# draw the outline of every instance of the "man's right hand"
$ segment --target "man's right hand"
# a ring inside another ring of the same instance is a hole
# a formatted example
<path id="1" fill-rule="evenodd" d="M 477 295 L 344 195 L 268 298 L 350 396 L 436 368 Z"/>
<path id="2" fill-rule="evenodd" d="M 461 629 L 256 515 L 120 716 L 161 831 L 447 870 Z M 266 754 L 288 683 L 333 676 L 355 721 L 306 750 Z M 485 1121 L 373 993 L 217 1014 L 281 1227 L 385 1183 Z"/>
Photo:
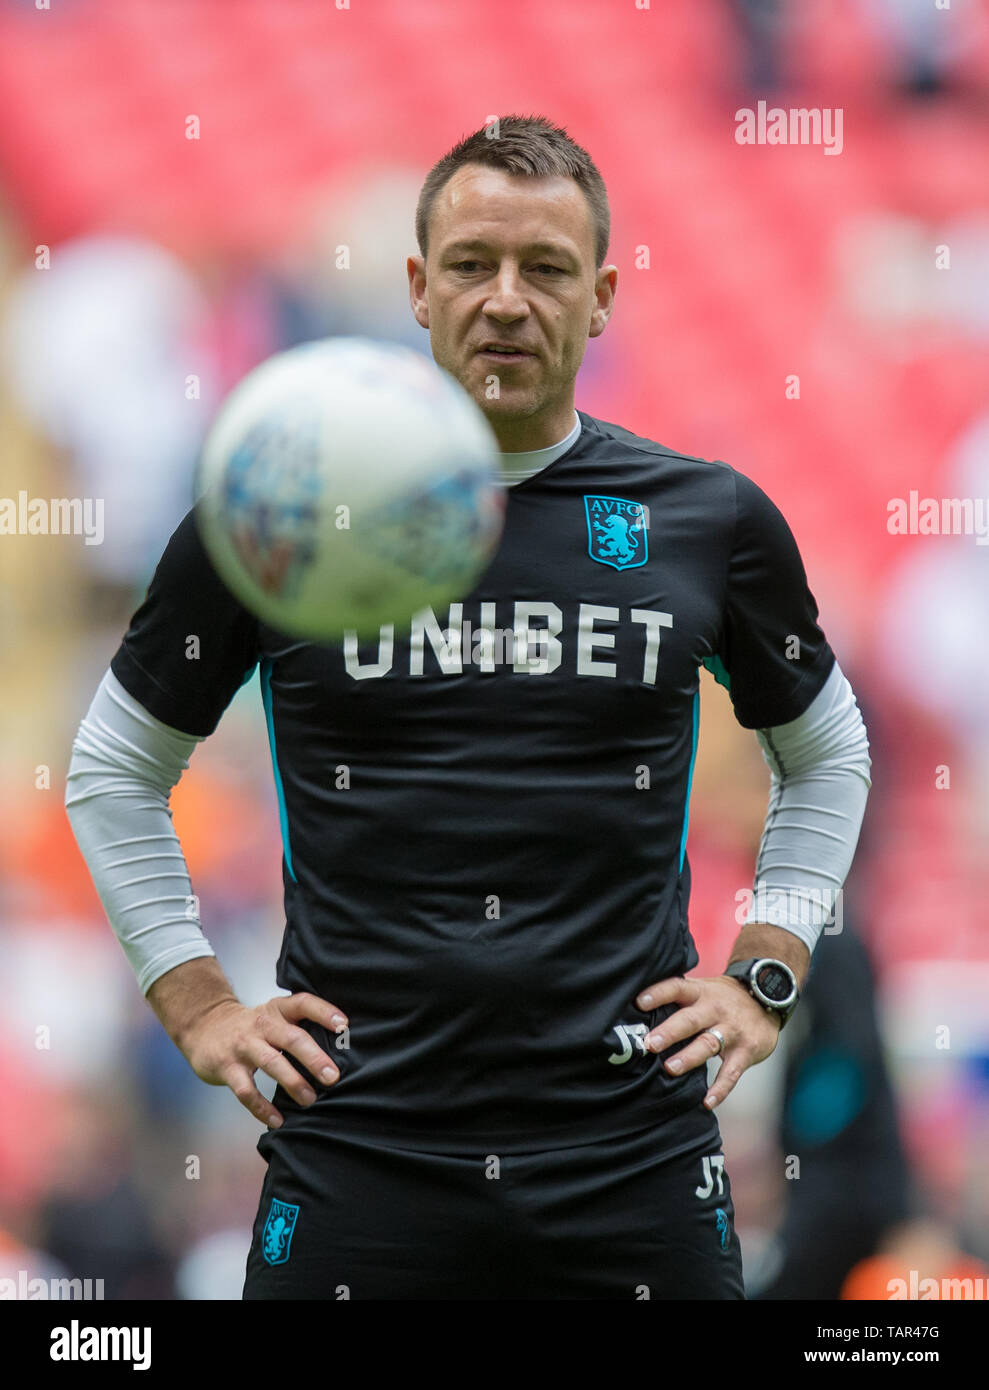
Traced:
<path id="1" fill-rule="evenodd" d="M 278 996 L 261 1005 L 249 1008 L 238 1001 L 214 958 L 202 958 L 180 965 L 156 980 L 147 993 L 149 1002 L 198 1077 L 209 1084 L 228 1086 L 243 1105 L 261 1122 L 275 1129 L 283 1123 L 283 1117 L 255 1086 L 254 1073 L 260 1070 L 279 1083 L 302 1107 L 315 1103 L 316 1094 L 282 1052 L 288 1052 L 327 1087 L 339 1080 L 339 1068 L 298 1023 L 307 1018 L 334 1033 L 342 1032 L 349 1021 L 334 1004 L 308 993 Z"/>

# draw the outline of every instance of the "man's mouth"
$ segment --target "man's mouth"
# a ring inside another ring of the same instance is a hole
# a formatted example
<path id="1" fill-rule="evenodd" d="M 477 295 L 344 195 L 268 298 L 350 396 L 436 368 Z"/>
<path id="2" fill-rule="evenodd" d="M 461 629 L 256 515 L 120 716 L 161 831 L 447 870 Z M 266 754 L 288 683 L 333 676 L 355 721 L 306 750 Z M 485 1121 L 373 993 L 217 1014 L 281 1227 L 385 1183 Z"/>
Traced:
<path id="1" fill-rule="evenodd" d="M 504 344 L 491 342 L 479 349 L 478 354 L 486 358 L 507 363 L 520 362 L 532 358 L 535 354 L 528 350 L 517 345 Z"/>

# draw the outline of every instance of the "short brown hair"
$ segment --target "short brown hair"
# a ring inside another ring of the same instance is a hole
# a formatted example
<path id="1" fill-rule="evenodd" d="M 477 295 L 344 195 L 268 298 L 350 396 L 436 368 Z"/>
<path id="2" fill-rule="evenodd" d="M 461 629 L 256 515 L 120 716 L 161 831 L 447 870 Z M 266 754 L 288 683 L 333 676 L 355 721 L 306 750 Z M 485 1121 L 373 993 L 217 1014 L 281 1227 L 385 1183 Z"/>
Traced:
<path id="1" fill-rule="evenodd" d="M 590 208 L 594 227 L 596 262 L 598 269 L 604 262 L 610 238 L 610 212 L 606 189 L 601 175 L 589 154 L 569 137 L 564 129 L 539 116 L 510 115 L 499 119 L 496 135 L 489 124 L 464 138 L 433 166 L 422 185 L 416 209 L 415 230 L 420 252 L 424 258 L 427 254 L 428 222 L 436 196 L 453 174 L 466 164 L 479 164 L 503 170 L 514 176 L 560 176 L 572 178 L 582 190 Z"/>

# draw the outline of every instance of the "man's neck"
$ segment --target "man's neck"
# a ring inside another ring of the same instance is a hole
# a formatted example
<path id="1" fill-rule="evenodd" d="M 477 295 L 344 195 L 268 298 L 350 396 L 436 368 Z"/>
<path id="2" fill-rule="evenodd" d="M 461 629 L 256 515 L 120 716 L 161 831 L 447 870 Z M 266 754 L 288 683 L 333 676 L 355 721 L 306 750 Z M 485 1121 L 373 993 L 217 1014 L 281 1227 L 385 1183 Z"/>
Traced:
<path id="1" fill-rule="evenodd" d="M 572 399 L 559 407 L 554 407 L 552 414 L 545 417 L 512 418 L 496 415 L 488 418 L 502 453 L 529 453 L 552 447 L 566 437 L 573 426 L 575 414 L 574 403 Z"/>
<path id="2" fill-rule="evenodd" d="M 510 451 L 501 452 L 501 481 L 508 487 L 526 480 L 541 471 L 572 447 L 581 432 L 581 421 L 574 409 L 569 429 L 555 443 L 536 450 Z"/>

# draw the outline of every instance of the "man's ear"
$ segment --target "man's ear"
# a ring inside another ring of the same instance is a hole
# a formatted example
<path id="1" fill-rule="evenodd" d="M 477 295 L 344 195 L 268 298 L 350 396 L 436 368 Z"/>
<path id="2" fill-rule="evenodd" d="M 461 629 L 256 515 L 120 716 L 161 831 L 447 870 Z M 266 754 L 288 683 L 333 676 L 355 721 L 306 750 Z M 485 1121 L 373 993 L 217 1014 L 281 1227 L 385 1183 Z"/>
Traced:
<path id="1" fill-rule="evenodd" d="M 410 299 L 413 315 L 420 326 L 428 330 L 429 324 L 428 301 L 426 295 L 426 275 L 424 258 L 420 255 L 408 256 L 407 265 Z"/>
<path id="2" fill-rule="evenodd" d="M 618 276 L 617 266 L 609 265 L 601 268 L 597 273 L 595 287 L 595 304 L 591 313 L 588 335 L 591 338 L 599 336 L 604 330 L 613 310 Z"/>

